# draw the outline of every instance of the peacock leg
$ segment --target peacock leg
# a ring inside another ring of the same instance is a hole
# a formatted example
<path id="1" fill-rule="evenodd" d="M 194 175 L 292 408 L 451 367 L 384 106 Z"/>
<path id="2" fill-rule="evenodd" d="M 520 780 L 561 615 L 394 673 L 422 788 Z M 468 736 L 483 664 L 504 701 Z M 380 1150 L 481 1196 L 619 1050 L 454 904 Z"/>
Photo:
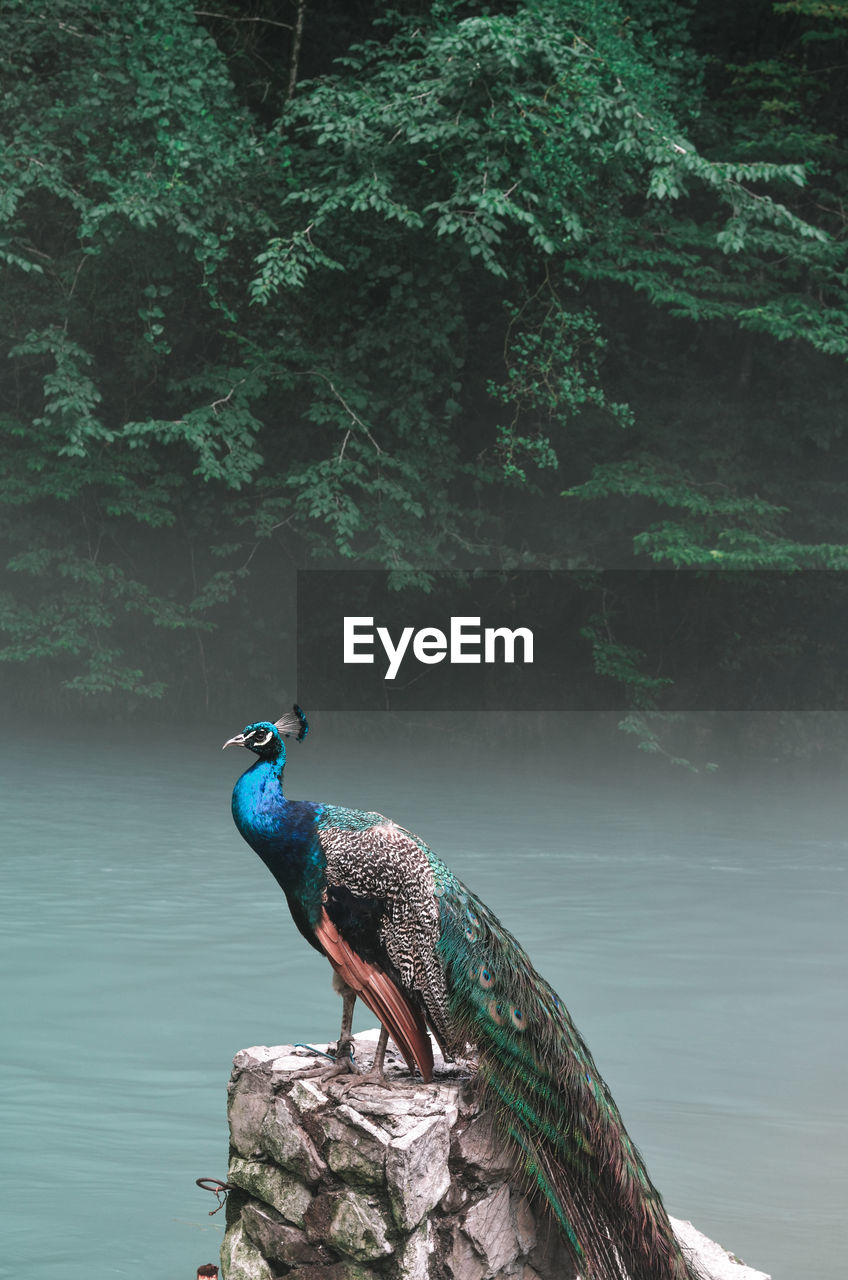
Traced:
<path id="1" fill-rule="evenodd" d="M 359 1077 L 359 1083 L 374 1083 L 381 1084 L 386 1082 L 384 1071 L 384 1059 L 389 1036 L 387 1029 L 381 1025 L 380 1034 L 371 1068 Z"/>
<path id="2" fill-rule="evenodd" d="M 389 1037 L 389 1033 L 385 1027 L 381 1026 L 380 1034 L 371 1068 L 366 1072 L 358 1073 L 358 1069 L 354 1065 L 350 1069 L 357 1074 L 348 1075 L 340 1079 L 336 1079 L 337 1087 L 344 1091 L 350 1087 L 365 1084 L 389 1085 L 384 1073 L 384 1058 Z M 330 1068 L 324 1079 L 337 1075 L 336 1069 Z"/>
<path id="3" fill-rule="evenodd" d="M 340 976 L 334 972 L 333 977 L 333 989 L 342 996 L 343 1006 L 340 1033 L 334 1054 L 335 1060 L 333 1065 L 304 1073 L 305 1076 L 326 1081 L 347 1073 L 357 1074 L 357 1068 L 351 1055 L 353 1044 L 352 1027 L 353 1013 L 357 995 L 352 988 L 346 984 Z"/>
<path id="4" fill-rule="evenodd" d="M 342 995 L 343 1004 L 341 1028 L 335 1054 L 337 1067 L 344 1064 L 344 1070 L 354 1069 L 352 1065 L 351 1049 L 353 1045 L 352 1026 L 353 1015 L 356 998 L 356 993 L 334 972 L 333 979 L 333 987 Z"/>

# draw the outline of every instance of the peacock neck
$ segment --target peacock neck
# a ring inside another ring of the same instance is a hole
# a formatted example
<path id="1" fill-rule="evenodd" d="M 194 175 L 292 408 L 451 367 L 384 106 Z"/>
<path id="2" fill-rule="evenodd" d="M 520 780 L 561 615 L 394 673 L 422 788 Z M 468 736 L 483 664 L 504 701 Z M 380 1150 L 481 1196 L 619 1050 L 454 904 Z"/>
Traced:
<path id="1" fill-rule="evenodd" d="M 236 826 L 249 845 L 256 851 L 287 894 L 314 896 L 325 864 L 325 859 L 316 838 L 316 819 L 324 807 L 309 802 L 289 801 L 284 794 L 282 782 L 284 762 L 259 760 L 238 779 L 233 792 L 232 809 Z"/>
<path id="2" fill-rule="evenodd" d="M 281 847 L 285 842 L 286 821 L 289 804 L 283 792 L 284 761 L 258 760 L 238 779 L 233 790 L 232 809 L 236 825 L 243 836 L 263 857 L 275 847 Z"/>

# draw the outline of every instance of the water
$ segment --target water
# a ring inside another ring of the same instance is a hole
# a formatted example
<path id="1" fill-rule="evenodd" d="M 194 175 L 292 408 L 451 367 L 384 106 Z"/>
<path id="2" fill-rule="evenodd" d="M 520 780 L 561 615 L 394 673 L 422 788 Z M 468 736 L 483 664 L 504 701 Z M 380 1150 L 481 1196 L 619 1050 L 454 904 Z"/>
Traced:
<path id="1" fill-rule="evenodd" d="M 811 775 L 752 774 L 730 768 L 714 778 L 694 777 L 628 755 L 584 750 L 554 740 L 563 718 L 549 717 L 535 746 L 511 747 L 500 724 L 468 741 L 422 731 L 392 743 L 386 731 L 342 745 L 327 723 L 292 753 L 287 780 L 292 794 L 379 809 L 420 833 L 503 918 L 568 1003 L 673 1214 L 685 1217 L 779 1280 L 841 1278 L 848 1133 L 845 1099 L 846 875 L 848 856 L 841 784 Z M 168 729 L 139 739 L 110 730 L 79 736 L 31 733 L 4 741 L 0 963 L 4 995 L 0 1109 L 4 1227 L 0 1274 L 30 1280 L 91 1280 L 132 1274 L 182 1280 L 217 1255 L 224 1223 L 194 1179 L 227 1175 L 226 1084 L 233 1053 L 247 1045 L 334 1036 L 340 1011 L 327 966 L 297 935 L 277 887 L 231 826 L 229 788 L 247 756 L 218 747 L 239 725 L 218 732 Z M 365 1010 L 356 1026 L 374 1024 Z"/>

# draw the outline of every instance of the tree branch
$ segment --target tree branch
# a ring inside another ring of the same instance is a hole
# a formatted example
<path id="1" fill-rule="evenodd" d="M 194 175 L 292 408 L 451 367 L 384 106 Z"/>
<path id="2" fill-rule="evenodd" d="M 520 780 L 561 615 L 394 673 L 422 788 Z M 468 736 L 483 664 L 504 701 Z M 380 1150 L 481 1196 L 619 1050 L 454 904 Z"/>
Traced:
<path id="1" fill-rule="evenodd" d="M 297 81 L 299 59 L 306 8 L 306 0 L 297 0 L 297 7 L 290 62 L 290 71 L 288 85 L 284 102 L 288 103 L 293 95 Z"/>
<path id="2" fill-rule="evenodd" d="M 219 12 L 194 9 L 193 12 L 196 16 L 206 16 L 223 20 L 234 23 L 239 22 L 250 22 L 259 23 L 259 22 L 288 30 L 293 30 L 292 24 L 284 23 L 259 16 L 237 17 Z"/>

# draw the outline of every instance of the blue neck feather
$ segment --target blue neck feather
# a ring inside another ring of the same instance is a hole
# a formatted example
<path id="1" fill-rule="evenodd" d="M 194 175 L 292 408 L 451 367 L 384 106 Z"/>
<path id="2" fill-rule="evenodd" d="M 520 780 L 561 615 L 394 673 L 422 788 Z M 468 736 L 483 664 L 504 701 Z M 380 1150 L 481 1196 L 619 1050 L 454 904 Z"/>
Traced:
<path id="1" fill-rule="evenodd" d="M 285 759 L 284 754 L 281 760 L 259 759 L 236 781 L 232 798 L 232 812 L 238 830 L 250 846 L 258 853 L 287 895 L 296 895 L 311 914 L 312 899 L 319 900 L 326 861 L 317 839 L 316 825 L 324 809 L 323 805 L 300 801 L 290 801 L 284 796 L 282 781 Z"/>

